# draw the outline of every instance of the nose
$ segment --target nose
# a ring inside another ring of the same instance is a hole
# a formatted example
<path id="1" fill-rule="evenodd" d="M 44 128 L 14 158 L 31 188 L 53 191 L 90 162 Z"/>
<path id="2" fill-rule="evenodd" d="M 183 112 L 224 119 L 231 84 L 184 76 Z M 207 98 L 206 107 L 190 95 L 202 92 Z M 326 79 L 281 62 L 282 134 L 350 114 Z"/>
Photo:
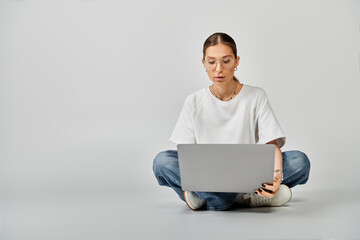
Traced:
<path id="1" fill-rule="evenodd" d="M 221 71 L 222 67 L 223 68 L 221 63 L 219 60 L 216 64 L 215 70 L 217 71 Z"/>

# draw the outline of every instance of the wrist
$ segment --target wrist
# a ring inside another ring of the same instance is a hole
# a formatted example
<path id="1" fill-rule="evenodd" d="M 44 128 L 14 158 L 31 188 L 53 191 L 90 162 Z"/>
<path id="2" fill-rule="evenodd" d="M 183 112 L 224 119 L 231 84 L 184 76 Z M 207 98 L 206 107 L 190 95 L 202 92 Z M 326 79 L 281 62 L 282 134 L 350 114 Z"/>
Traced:
<path id="1" fill-rule="evenodd" d="M 276 169 L 275 171 L 274 169 L 274 174 L 280 178 L 281 178 L 281 183 L 283 180 L 283 173 L 282 169 Z"/>

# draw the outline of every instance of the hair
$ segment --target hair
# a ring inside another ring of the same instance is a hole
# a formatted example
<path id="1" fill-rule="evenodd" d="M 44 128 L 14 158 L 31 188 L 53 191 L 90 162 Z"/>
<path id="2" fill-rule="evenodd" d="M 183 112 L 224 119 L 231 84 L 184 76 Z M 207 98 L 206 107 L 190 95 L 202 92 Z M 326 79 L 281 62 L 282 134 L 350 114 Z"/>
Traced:
<path id="1" fill-rule="evenodd" d="M 203 58 L 205 61 L 205 53 L 207 48 L 218 44 L 223 44 L 229 46 L 232 50 L 233 53 L 235 57 L 236 60 L 237 58 L 237 49 L 236 44 L 232 37 L 225 33 L 220 32 L 216 32 L 209 36 L 205 41 L 203 47 Z M 239 82 L 239 80 L 234 76 L 233 75 L 233 80 Z"/>

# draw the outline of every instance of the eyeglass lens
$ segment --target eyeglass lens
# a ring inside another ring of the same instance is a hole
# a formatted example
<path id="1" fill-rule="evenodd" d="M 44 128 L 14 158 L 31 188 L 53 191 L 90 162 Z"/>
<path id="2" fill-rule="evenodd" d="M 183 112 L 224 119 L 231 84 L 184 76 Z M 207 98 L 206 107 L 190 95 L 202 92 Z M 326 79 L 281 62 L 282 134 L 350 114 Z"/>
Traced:
<path id="1" fill-rule="evenodd" d="M 216 61 L 213 59 L 209 59 L 205 61 L 206 65 L 207 68 L 211 70 L 215 70 L 217 66 L 217 65 L 220 61 L 221 66 L 225 69 L 227 70 L 231 70 L 234 66 L 235 65 L 235 61 L 233 59 L 229 58 L 226 58 Z"/>

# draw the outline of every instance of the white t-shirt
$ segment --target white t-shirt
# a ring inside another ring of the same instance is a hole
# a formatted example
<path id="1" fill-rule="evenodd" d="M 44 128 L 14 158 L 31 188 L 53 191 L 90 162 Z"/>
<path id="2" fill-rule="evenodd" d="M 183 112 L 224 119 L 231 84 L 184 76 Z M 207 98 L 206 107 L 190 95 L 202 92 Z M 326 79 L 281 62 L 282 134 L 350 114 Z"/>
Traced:
<path id="1" fill-rule="evenodd" d="M 261 88 L 244 84 L 240 92 L 232 99 L 228 101 L 222 101 L 214 96 L 210 91 L 209 87 L 201 89 L 191 94 L 186 98 L 179 117 L 175 127 L 170 138 L 171 141 L 177 144 L 184 143 L 220 143 L 265 144 L 275 139 L 280 148 L 285 144 L 286 138 L 279 124 L 267 98 L 265 91 Z"/>

